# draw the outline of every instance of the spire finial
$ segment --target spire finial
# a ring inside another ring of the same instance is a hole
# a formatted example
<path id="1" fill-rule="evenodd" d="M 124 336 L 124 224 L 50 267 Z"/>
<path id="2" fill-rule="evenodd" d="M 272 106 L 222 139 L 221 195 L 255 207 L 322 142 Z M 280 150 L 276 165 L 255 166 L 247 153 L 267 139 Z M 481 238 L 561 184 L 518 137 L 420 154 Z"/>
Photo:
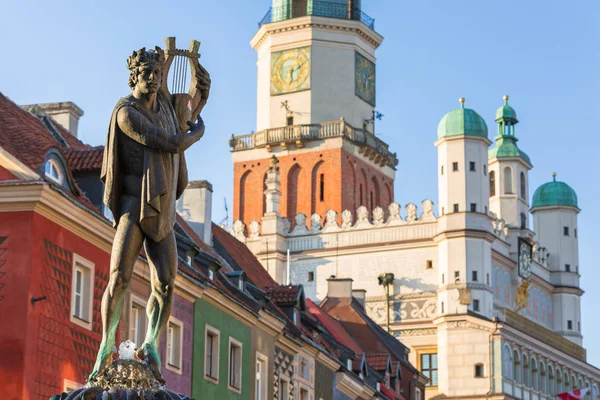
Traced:
<path id="1" fill-rule="evenodd" d="M 461 108 L 464 108 L 465 99 L 466 98 L 463 97 L 459 98 L 459 102 L 461 103 Z"/>
<path id="2" fill-rule="evenodd" d="M 508 95 L 504 95 L 503 98 L 504 102 L 505 100 L 505 105 L 509 104 L 508 103 L 509 97 Z"/>
<path id="3" fill-rule="evenodd" d="M 556 180 L 557 173 L 555 172 L 552 174 L 553 178 L 554 183 Z"/>

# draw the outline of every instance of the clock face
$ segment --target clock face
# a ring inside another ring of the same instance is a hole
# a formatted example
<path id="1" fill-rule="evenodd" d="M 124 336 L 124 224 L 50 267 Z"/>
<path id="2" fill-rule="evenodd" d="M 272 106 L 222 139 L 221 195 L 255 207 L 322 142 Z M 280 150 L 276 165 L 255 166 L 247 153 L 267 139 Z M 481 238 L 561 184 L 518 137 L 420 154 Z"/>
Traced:
<path id="1" fill-rule="evenodd" d="M 271 58 L 271 95 L 275 95 L 303 90 L 310 89 L 310 47 L 293 49 L 272 53 Z"/>
<path id="2" fill-rule="evenodd" d="M 368 103 L 375 106 L 375 64 L 356 51 L 355 64 L 355 94 Z"/>
<path id="3" fill-rule="evenodd" d="M 520 240 L 519 241 L 518 269 L 518 271 L 521 278 L 528 280 L 531 278 L 531 268 L 532 252 L 532 248 L 530 244 L 524 241 Z"/>

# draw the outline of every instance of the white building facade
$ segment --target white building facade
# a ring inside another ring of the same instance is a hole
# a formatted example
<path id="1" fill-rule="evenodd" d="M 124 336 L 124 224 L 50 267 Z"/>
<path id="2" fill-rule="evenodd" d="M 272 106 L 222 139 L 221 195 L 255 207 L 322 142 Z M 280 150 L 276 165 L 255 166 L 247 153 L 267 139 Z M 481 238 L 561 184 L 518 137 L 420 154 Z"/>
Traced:
<path id="1" fill-rule="evenodd" d="M 489 137 L 488 125 L 475 111 L 464 107 L 463 98 L 460 107 L 441 118 L 435 144 L 438 153 L 438 181 L 437 209 L 431 199 L 402 207 L 394 201 L 382 207 L 367 200 L 357 210 L 332 209 L 322 213 L 287 215 L 292 178 L 280 171 L 275 157 L 264 174 L 263 190 L 255 193 L 256 202 L 264 201 L 262 216 L 251 221 L 235 220 L 230 233 L 246 244 L 279 283 L 304 284 L 306 295 L 317 302 L 327 295 L 327 278 L 333 276 L 352 279 L 358 296 L 365 296 L 366 311 L 411 349 L 410 360 L 430 378 L 425 398 L 519 398 L 528 400 L 555 398 L 556 393 L 589 386 L 589 396 L 597 398 L 600 370 L 586 362 L 586 352 L 582 347 L 576 193 L 567 184 L 554 180 L 538 188 L 532 198 L 527 175 L 533 164 L 517 145 L 515 110 L 505 102 L 496 115 L 497 136 Z M 257 133 L 231 138 L 233 160 L 241 175 L 254 160 L 267 160 L 272 156 L 308 158 L 339 146 L 367 167 L 380 170 L 382 179 L 395 179 L 395 156 L 369 131 L 375 103 L 375 50 L 383 40 L 360 9 L 360 1 L 276 0 L 251 43 L 257 51 Z M 390 286 L 381 286 L 378 277 L 394 274 Z M 254 198 L 240 195 L 239 205 L 248 207 Z M 345 168 L 335 160 L 325 160 L 332 168 Z M 337 130 L 328 130 L 329 121 L 336 121 Z M 293 187 L 299 197 L 303 188 Z"/>

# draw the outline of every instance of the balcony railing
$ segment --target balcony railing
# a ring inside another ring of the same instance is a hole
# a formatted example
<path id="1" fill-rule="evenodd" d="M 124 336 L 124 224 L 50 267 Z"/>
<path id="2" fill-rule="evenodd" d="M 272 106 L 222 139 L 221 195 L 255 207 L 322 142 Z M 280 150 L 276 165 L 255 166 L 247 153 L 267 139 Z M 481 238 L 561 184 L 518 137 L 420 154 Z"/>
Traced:
<path id="1" fill-rule="evenodd" d="M 293 143 L 301 146 L 304 141 L 319 140 L 336 137 L 344 137 L 357 144 L 362 148 L 365 155 L 389 165 L 393 168 L 397 167 L 398 162 L 396 154 L 390 152 L 387 144 L 367 130 L 355 128 L 342 119 L 337 121 L 328 122 L 320 124 L 313 124 L 295 125 L 276 128 L 272 128 L 249 134 L 236 136 L 233 135 L 229 143 L 233 151 L 241 151 L 261 147 L 277 145 L 285 145 L 289 143 Z"/>
<path id="2" fill-rule="evenodd" d="M 295 3 L 290 5 L 286 5 L 278 7 L 271 7 L 258 24 L 260 28 L 264 24 L 305 16 L 317 16 L 360 21 L 373 30 L 375 29 L 375 20 L 362 11 L 359 7 L 351 7 L 346 4 L 315 0 L 306 4 L 301 4 Z"/>

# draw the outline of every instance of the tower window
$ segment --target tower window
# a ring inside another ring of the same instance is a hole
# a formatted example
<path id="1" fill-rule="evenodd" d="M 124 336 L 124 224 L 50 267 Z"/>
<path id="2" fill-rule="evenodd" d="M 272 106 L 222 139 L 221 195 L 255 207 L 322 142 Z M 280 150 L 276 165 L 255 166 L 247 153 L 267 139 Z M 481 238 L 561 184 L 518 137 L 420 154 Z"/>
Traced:
<path id="1" fill-rule="evenodd" d="M 291 126 L 294 125 L 294 117 L 292 116 L 288 116 L 287 119 L 287 126 Z"/>
<path id="2" fill-rule="evenodd" d="M 496 195 L 495 180 L 495 171 L 491 171 L 489 174 L 490 193 L 490 197 L 494 196 Z"/>
<path id="3" fill-rule="evenodd" d="M 443 206 L 441 209 L 441 214 L 444 215 L 445 213 L 445 209 Z"/>
<path id="4" fill-rule="evenodd" d="M 460 277 L 460 273 L 459 271 L 455 271 L 455 274 L 454 272 L 455 279 L 459 279 Z"/>
<path id="5" fill-rule="evenodd" d="M 320 174 L 320 201 L 323 202 L 324 200 L 324 174 Z"/>
<path id="6" fill-rule="evenodd" d="M 314 280 L 314 271 L 309 271 L 308 273 L 308 277 L 307 281 L 309 282 L 313 282 Z"/>
<path id="7" fill-rule="evenodd" d="M 426 269 L 431 269 L 433 268 L 433 264 L 432 260 L 427 260 L 426 263 Z"/>
<path id="8" fill-rule="evenodd" d="M 362 206 L 364 204 L 363 201 L 363 186 L 361 183 L 359 186 L 360 205 Z"/>
<path id="9" fill-rule="evenodd" d="M 472 281 L 474 282 L 478 282 L 478 271 L 472 271 Z"/>
<path id="10" fill-rule="evenodd" d="M 512 184 L 512 172 L 510 167 L 505 167 L 504 172 L 504 193 L 507 194 L 511 194 L 513 193 Z"/>
<path id="11" fill-rule="evenodd" d="M 477 207 L 476 203 L 471 203 L 470 206 L 470 211 L 473 212 L 477 212 Z"/>
<path id="12" fill-rule="evenodd" d="M 567 272 L 571 272 L 571 268 L 570 264 L 565 264 L 565 271 Z"/>
<path id="13" fill-rule="evenodd" d="M 444 167 L 442 164 L 441 169 L 441 175 L 445 174 L 444 173 Z"/>
<path id="14" fill-rule="evenodd" d="M 446 283 L 445 282 L 445 274 L 442 274 L 441 281 L 442 284 Z"/>
<path id="15" fill-rule="evenodd" d="M 568 330 L 572 330 L 573 328 L 572 320 L 568 320 L 567 323 L 567 328 Z"/>
<path id="16" fill-rule="evenodd" d="M 374 207 L 373 194 L 373 192 L 370 192 L 370 197 L 371 211 Z"/>
<path id="17" fill-rule="evenodd" d="M 522 229 L 526 229 L 527 227 L 527 218 L 525 213 L 521 213 L 520 216 L 521 220 L 521 224 L 520 228 Z"/>
<path id="18" fill-rule="evenodd" d="M 453 205 L 453 208 L 454 212 L 459 212 L 459 203 L 458 205 L 457 203 Z"/>
<path id="19" fill-rule="evenodd" d="M 563 226 L 563 232 L 564 236 L 569 236 L 569 227 L 565 226 L 564 228 Z"/>
<path id="20" fill-rule="evenodd" d="M 484 164 L 483 167 L 483 174 L 486 175 L 487 175 L 487 165 Z"/>
<path id="21" fill-rule="evenodd" d="M 577 326 L 578 324 L 578 332 L 582 331 L 581 330 L 581 326 L 580 328 L 581 325 L 579 321 L 578 320 Z"/>
<path id="22" fill-rule="evenodd" d="M 577 230 L 575 227 L 574 232 L 574 237 L 577 238 Z"/>
<path id="23" fill-rule="evenodd" d="M 457 171 L 459 170 L 458 167 L 458 162 L 453 162 L 453 171 Z"/>
<path id="24" fill-rule="evenodd" d="M 525 175 L 522 171 L 520 174 L 520 197 L 523 199 L 527 198 L 526 197 L 526 186 Z"/>
<path id="25" fill-rule="evenodd" d="M 484 376 L 484 368 L 483 364 L 476 364 L 475 367 L 475 377 L 479 378 L 483 378 Z"/>
<path id="26" fill-rule="evenodd" d="M 445 312 L 444 307 L 444 302 L 441 302 L 441 314 L 443 314 Z"/>
<path id="27" fill-rule="evenodd" d="M 486 275 L 486 279 L 487 285 L 490 285 L 490 276 L 488 272 Z"/>
<path id="28" fill-rule="evenodd" d="M 480 304 L 478 299 L 474 299 L 473 302 L 473 310 L 479 312 L 480 310 Z"/>
<path id="29" fill-rule="evenodd" d="M 472 171 L 476 171 L 475 164 L 475 162 L 469 162 L 469 170 Z"/>
<path id="30" fill-rule="evenodd" d="M 486 206 L 484 206 L 484 211 L 487 216 L 488 214 L 488 207 Z"/>

